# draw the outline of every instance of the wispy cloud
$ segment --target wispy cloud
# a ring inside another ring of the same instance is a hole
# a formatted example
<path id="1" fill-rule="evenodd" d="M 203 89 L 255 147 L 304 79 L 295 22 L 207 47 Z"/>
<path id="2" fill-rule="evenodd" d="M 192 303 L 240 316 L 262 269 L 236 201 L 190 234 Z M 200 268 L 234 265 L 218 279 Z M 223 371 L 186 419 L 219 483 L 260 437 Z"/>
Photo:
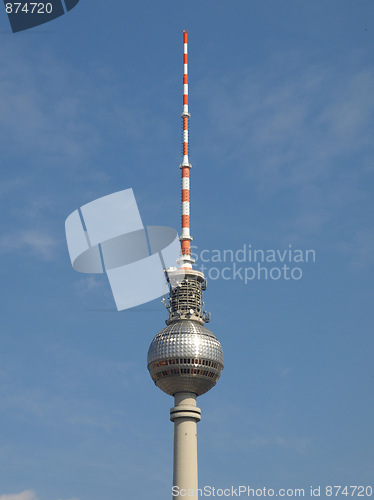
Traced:
<path id="1" fill-rule="evenodd" d="M 26 490 L 22 492 L 17 494 L 12 494 L 2 495 L 0 496 L 0 500 L 39 500 L 39 498 L 34 491 L 30 490 Z M 64 499 L 57 499 L 60 500 L 79 500 L 79 498 L 75 497 L 74 498 Z"/>
<path id="2" fill-rule="evenodd" d="M 0 500 L 38 500 L 38 498 L 35 493 L 31 490 L 26 490 L 22 492 L 17 494 L 2 495 L 0 496 Z"/>
<path id="3" fill-rule="evenodd" d="M 57 62 L 46 49 L 39 54 L 40 59 L 36 71 L 33 56 L 25 57 L 24 51 L 12 43 L 1 55 L 0 80 L 0 94 L 8 98 L 0 100 L 0 128 L 3 140 L 0 144 L 0 151 L 7 152 L 12 148 L 33 164 L 38 159 L 43 158 L 45 166 L 66 163 L 67 168 L 89 158 L 94 145 L 100 143 L 100 138 L 88 117 L 89 112 L 82 103 L 84 75 L 67 64 Z"/>
<path id="4" fill-rule="evenodd" d="M 31 252 L 46 260 L 51 260 L 54 255 L 54 251 L 58 243 L 55 239 L 45 232 L 30 229 L 28 230 L 20 231 L 4 235 L 0 238 L 0 253 L 17 252 L 24 253 Z"/>
<path id="5" fill-rule="evenodd" d="M 283 204 L 286 198 L 288 212 L 279 228 L 286 241 L 301 241 L 327 234 L 331 242 L 331 231 L 339 227 L 340 233 L 335 235 L 336 244 L 352 236 L 352 232 L 368 230 L 370 221 L 364 215 L 369 212 L 372 201 L 371 191 L 373 183 L 374 147 L 372 139 L 374 132 L 374 69 L 362 65 L 360 58 L 352 54 L 342 61 L 315 63 L 310 55 L 300 51 L 273 57 L 260 66 L 244 69 L 241 74 L 216 76 L 200 81 L 198 93 L 209 113 L 204 118 L 205 128 L 201 132 L 201 141 L 217 171 L 229 167 L 231 172 L 256 191 L 261 203 L 272 203 L 275 199 Z"/>
<path id="6" fill-rule="evenodd" d="M 12 233 L 1 238 L 2 249 L 31 250 L 45 258 L 51 258 L 53 251 L 53 240 L 42 233 L 41 228 L 47 227 L 54 236 L 62 233 L 61 226 L 56 226 L 56 218 L 60 221 L 78 206 L 113 191 L 112 175 L 123 165 L 121 176 L 123 187 L 130 187 L 139 174 L 133 167 L 133 155 L 142 156 L 147 151 L 154 156 L 155 148 L 163 148 L 161 137 L 166 137 L 164 117 L 149 114 L 149 103 L 142 101 L 153 98 L 147 90 L 123 77 L 118 68 L 106 67 L 105 62 L 86 64 L 83 69 L 54 54 L 52 49 L 40 45 L 38 50 L 30 51 L 22 43 L 5 43 L 0 58 L 0 139 L 0 152 L 2 159 L 2 184 L 0 188 L 0 198 L 2 202 L 2 214 L 7 223 L 17 228 L 27 227 L 27 231 Z M 148 161 L 143 165 L 161 182 Z M 151 189 L 156 189 L 150 180 Z"/>
<path id="7" fill-rule="evenodd" d="M 300 454 L 305 454 L 310 448 L 312 441 L 310 438 L 295 436 L 290 436 L 286 437 L 282 436 L 276 436 L 272 437 L 260 435 L 256 435 L 246 439 L 234 440 L 233 445 L 234 446 L 239 449 L 251 450 L 259 448 L 271 448 L 273 447 L 289 449 Z"/>
<path id="8" fill-rule="evenodd" d="M 168 138 L 169 126 L 162 117 L 149 115 L 149 102 L 153 97 L 135 82 L 131 82 L 114 68 L 101 63 L 85 64 L 84 69 L 73 65 L 68 61 L 56 56 L 46 47 L 40 46 L 36 55 L 14 42 L 5 46 L 0 55 L 0 95 L 7 97 L 0 99 L 0 151 L 6 158 L 24 158 L 37 172 L 54 173 L 57 166 L 60 170 L 58 175 L 81 180 L 89 173 L 90 178 L 99 182 L 108 178 L 108 169 L 101 163 L 118 147 L 119 139 L 140 156 L 144 150 L 151 152 L 162 144 L 161 138 Z"/>
<path id="9" fill-rule="evenodd" d="M 12 360 L 8 365 L 4 365 L 0 373 L 0 395 L 2 403 L 2 411 L 12 414 L 15 412 L 19 418 L 31 420 L 37 419 L 47 425 L 57 427 L 66 425 L 83 428 L 95 428 L 108 432 L 121 427 L 126 416 L 126 410 L 120 406 L 108 412 L 102 401 L 85 394 L 85 387 L 101 387 L 108 393 L 108 386 L 118 391 L 123 390 L 139 383 L 139 378 L 143 378 L 143 370 L 133 361 L 118 362 L 100 357 L 91 357 L 86 354 L 83 356 L 77 352 L 64 349 L 60 343 L 44 347 L 47 355 L 54 360 L 54 368 L 50 373 L 50 380 L 54 380 L 52 388 L 26 383 L 22 376 L 21 361 Z M 113 388 L 118 384 L 117 389 Z"/>
<path id="10" fill-rule="evenodd" d="M 356 272 L 365 271 L 370 267 L 374 265 L 374 255 L 373 251 L 374 247 L 374 235 L 372 229 L 358 229 L 352 233 L 352 237 L 349 241 L 341 243 L 341 252 L 350 257 L 350 262 L 352 270 Z"/>
<path id="11" fill-rule="evenodd" d="M 218 157 L 221 166 L 231 160 L 246 159 L 241 165 L 249 179 L 257 178 L 259 187 L 266 194 L 286 188 L 304 186 L 306 182 L 321 180 L 331 173 L 338 174 L 344 163 L 344 158 L 336 165 L 336 160 L 344 153 L 361 152 L 363 148 L 369 147 L 372 154 L 371 132 L 373 128 L 374 97 L 372 91 L 374 80 L 374 71 L 357 67 L 346 68 L 341 65 L 308 64 L 303 53 L 289 60 L 285 57 L 272 59 L 259 68 L 252 68 L 239 78 L 225 75 L 212 86 L 211 81 L 203 80 L 200 85 L 199 92 L 209 106 L 209 118 L 211 127 L 207 128 L 210 138 L 204 133 L 206 140 L 214 140 L 215 147 L 208 150 Z M 354 164 L 355 172 L 362 170 L 363 165 Z"/>
<path id="12" fill-rule="evenodd" d="M 100 277 L 92 276 L 82 277 L 74 283 L 74 287 L 80 295 L 83 295 L 99 288 L 101 289 L 108 287 L 108 283 L 102 279 L 102 274 Z"/>

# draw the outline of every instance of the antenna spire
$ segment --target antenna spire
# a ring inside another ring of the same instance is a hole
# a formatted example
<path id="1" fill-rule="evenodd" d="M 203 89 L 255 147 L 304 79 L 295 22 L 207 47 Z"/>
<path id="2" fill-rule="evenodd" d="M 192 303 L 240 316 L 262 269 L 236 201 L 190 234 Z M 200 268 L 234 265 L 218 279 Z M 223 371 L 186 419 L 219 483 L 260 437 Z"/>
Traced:
<path id="1" fill-rule="evenodd" d="M 181 244 L 181 257 L 179 261 L 180 269 L 192 269 L 192 265 L 194 261 L 191 256 L 191 242 L 192 238 L 190 234 L 190 173 L 191 165 L 189 162 L 189 122 L 190 114 L 188 108 L 188 32 L 183 30 L 183 45 L 184 49 L 183 60 L 184 69 L 183 80 L 183 111 L 181 115 L 183 123 L 183 155 L 182 164 L 180 165 L 182 176 L 182 234 L 180 238 Z"/>

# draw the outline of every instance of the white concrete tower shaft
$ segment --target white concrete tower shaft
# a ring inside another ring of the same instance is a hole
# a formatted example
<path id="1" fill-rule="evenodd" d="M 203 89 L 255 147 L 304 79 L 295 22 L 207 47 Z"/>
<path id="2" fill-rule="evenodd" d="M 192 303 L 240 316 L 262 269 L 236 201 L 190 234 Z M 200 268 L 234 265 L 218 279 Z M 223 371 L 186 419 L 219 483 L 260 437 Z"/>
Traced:
<path id="1" fill-rule="evenodd" d="M 173 490 L 172 498 L 186 498 L 187 494 L 189 499 L 198 500 L 198 477 L 197 454 L 197 423 L 201 418 L 201 411 L 196 405 L 196 394 L 185 392 L 175 393 L 175 406 L 170 411 L 170 419 L 174 424 L 174 450 L 173 473 Z"/>

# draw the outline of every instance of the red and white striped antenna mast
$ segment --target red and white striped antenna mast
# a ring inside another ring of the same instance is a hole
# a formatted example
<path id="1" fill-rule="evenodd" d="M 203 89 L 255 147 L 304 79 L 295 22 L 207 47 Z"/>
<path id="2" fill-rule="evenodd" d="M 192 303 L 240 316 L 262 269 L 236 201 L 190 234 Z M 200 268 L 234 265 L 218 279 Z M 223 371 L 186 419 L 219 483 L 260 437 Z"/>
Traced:
<path id="1" fill-rule="evenodd" d="M 184 47 L 183 62 L 184 69 L 183 80 L 183 111 L 181 115 L 183 122 L 183 158 L 180 166 L 182 175 L 182 215 L 181 219 L 182 233 L 180 238 L 181 244 L 181 256 L 179 261 L 180 269 L 192 269 L 192 265 L 194 261 L 191 256 L 191 244 L 192 238 L 190 234 L 190 173 L 191 165 L 189 162 L 189 121 L 190 115 L 188 107 L 188 32 L 183 30 L 183 43 Z"/>

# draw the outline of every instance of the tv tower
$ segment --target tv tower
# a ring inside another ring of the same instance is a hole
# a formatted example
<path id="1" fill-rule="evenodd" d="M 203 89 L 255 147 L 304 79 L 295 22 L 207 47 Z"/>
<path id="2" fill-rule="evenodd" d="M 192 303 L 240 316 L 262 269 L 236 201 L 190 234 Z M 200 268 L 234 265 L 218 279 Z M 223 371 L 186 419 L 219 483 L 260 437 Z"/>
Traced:
<path id="1" fill-rule="evenodd" d="M 177 267 L 167 269 L 167 277 L 169 284 L 169 298 L 166 306 L 169 312 L 169 317 L 166 321 L 167 326 L 156 335 L 149 347 L 147 365 L 151 376 L 156 385 L 164 392 L 174 397 L 174 406 L 170 411 L 170 419 L 174 424 L 173 497 L 198 499 L 197 446 L 197 423 L 201 418 L 201 411 L 196 404 L 197 397 L 209 391 L 217 383 L 223 368 L 223 351 L 220 343 L 213 333 L 203 325 L 210 320 L 210 315 L 203 310 L 202 291 L 206 289 L 206 281 L 202 272 L 192 269 L 194 261 L 191 256 L 190 213 L 190 170 L 188 142 L 189 138 L 188 128 L 190 116 L 188 106 L 188 69 L 187 32 L 183 30 L 184 54 L 183 99 L 183 111 L 181 115 L 183 123 L 183 158 L 180 166 L 182 177 L 182 216 L 181 255 Z"/>

